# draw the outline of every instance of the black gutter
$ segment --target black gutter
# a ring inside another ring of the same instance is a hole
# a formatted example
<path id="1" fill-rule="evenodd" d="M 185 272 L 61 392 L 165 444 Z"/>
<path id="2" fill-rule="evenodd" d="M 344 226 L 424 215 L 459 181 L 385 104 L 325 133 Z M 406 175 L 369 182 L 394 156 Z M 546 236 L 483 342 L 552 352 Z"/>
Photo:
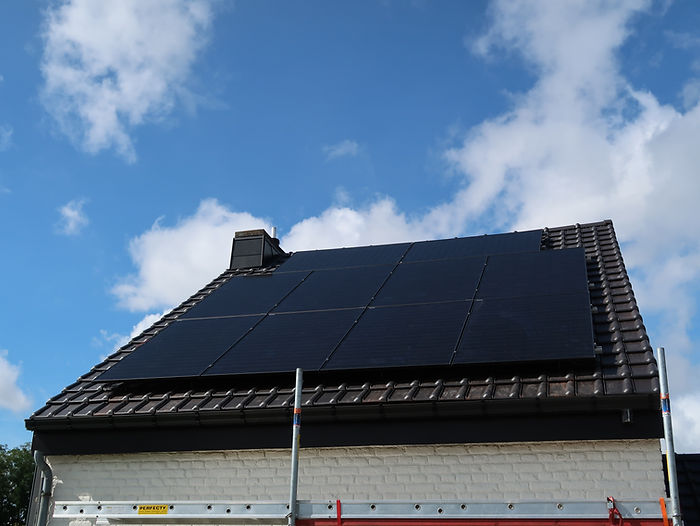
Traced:
<path id="1" fill-rule="evenodd" d="M 537 401 L 526 405 L 519 401 L 517 413 L 512 411 L 514 403 L 449 403 L 445 404 L 423 403 L 353 407 L 310 407 L 304 409 L 304 447 L 471 443 L 660 438 L 663 433 L 657 399 L 654 406 L 647 397 L 602 398 L 593 408 L 576 399 Z M 60 422 L 51 419 L 35 429 L 33 447 L 49 454 L 73 454 L 234 449 L 289 448 L 290 409 L 274 410 L 201 413 L 123 418 L 75 418 Z"/>
<path id="2" fill-rule="evenodd" d="M 415 419 L 441 417 L 472 418 L 482 416 L 534 415 L 550 413 L 564 415 L 575 413 L 633 410 L 649 410 L 659 412 L 659 400 L 656 394 L 631 395 L 588 397 L 568 396 L 525 399 L 471 400 L 374 403 L 328 404 L 304 407 L 305 421 L 340 421 L 371 422 L 388 419 Z M 292 407 L 275 407 L 220 410 L 197 410 L 169 413 L 156 411 L 146 414 L 136 414 L 100 416 L 64 416 L 32 417 L 25 420 L 25 426 L 29 431 L 71 430 L 109 428 L 147 428 L 219 425 L 263 425 L 289 422 Z"/>

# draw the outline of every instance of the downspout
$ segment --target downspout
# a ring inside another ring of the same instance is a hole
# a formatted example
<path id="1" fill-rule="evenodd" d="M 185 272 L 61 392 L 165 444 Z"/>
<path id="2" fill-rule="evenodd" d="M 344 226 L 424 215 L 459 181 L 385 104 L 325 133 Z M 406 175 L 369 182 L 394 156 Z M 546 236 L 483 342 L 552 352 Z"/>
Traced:
<path id="1" fill-rule="evenodd" d="M 43 475 L 42 480 L 39 501 L 38 517 L 36 522 L 36 526 L 46 526 L 48 517 L 48 513 L 50 501 L 52 494 L 53 475 L 51 469 L 45 460 L 44 454 L 37 450 L 33 453 L 38 471 L 39 469 Z"/>

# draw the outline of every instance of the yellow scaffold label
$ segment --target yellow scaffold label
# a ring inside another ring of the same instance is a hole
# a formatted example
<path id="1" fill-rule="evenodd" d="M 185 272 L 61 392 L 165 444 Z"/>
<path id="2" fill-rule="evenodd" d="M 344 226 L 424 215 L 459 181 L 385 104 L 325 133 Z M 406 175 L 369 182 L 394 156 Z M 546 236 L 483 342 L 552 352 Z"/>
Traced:
<path id="1" fill-rule="evenodd" d="M 138 505 L 138 515 L 153 515 L 168 514 L 168 505 L 160 504 L 162 505 Z"/>

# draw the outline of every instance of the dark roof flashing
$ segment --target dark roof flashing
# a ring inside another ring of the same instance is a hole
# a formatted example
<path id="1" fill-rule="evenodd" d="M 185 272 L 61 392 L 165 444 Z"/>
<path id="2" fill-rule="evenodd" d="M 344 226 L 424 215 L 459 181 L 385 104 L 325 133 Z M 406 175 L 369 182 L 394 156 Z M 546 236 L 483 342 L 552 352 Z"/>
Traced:
<path id="1" fill-rule="evenodd" d="M 285 253 L 280 247 L 278 239 L 272 237 L 263 229 L 240 231 L 236 232 L 232 244 L 232 248 L 229 268 L 232 270 L 247 268 L 257 268 L 269 265 Z"/>

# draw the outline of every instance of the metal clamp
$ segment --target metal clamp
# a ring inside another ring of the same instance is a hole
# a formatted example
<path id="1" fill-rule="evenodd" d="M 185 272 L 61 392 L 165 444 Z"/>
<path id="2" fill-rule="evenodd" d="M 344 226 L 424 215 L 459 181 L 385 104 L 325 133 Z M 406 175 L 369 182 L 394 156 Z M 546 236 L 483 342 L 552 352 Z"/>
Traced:
<path id="1" fill-rule="evenodd" d="M 622 526 L 623 517 L 616 505 L 614 497 L 608 495 L 607 500 L 608 512 L 609 514 L 608 518 L 610 526 Z"/>

